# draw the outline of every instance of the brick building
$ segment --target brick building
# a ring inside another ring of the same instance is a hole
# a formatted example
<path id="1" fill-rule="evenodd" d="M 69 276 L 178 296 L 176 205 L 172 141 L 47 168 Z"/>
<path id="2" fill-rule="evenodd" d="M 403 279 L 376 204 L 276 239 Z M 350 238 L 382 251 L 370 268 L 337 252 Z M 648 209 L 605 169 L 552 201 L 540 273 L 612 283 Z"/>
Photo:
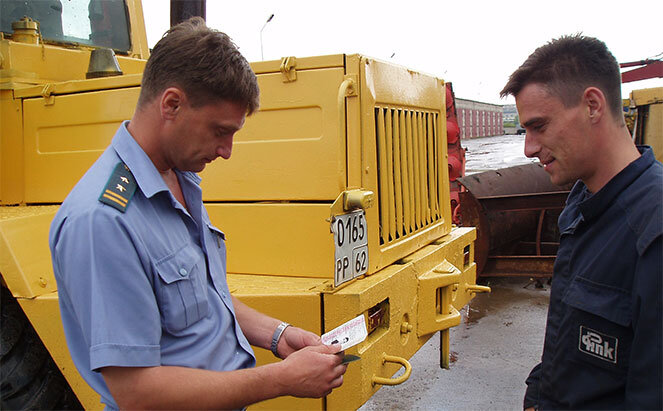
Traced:
<path id="1" fill-rule="evenodd" d="M 456 105 L 458 122 L 461 134 L 461 138 L 470 138 L 499 135 L 504 134 L 503 121 L 503 105 L 492 104 L 457 98 Z"/>

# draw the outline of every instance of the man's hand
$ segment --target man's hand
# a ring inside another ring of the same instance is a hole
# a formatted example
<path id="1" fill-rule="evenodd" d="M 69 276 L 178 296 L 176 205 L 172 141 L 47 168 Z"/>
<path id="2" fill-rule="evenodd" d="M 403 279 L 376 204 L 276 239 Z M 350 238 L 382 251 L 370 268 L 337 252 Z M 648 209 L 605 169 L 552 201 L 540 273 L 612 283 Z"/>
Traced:
<path id="1" fill-rule="evenodd" d="M 288 358 L 278 365 L 283 367 L 281 377 L 278 382 L 287 394 L 298 397 L 313 397 L 317 398 L 325 396 L 331 393 L 332 389 L 339 387 L 343 381 L 343 375 L 347 368 L 347 364 L 341 364 L 342 355 L 337 355 L 341 347 L 337 344 L 329 346 L 320 344 L 305 347 L 288 355 Z"/>
<path id="2" fill-rule="evenodd" d="M 279 357 L 284 359 L 296 351 L 297 351 L 308 346 L 314 346 L 322 344 L 319 336 L 311 332 L 292 326 L 290 326 L 285 329 L 277 346 L 277 350 Z"/>

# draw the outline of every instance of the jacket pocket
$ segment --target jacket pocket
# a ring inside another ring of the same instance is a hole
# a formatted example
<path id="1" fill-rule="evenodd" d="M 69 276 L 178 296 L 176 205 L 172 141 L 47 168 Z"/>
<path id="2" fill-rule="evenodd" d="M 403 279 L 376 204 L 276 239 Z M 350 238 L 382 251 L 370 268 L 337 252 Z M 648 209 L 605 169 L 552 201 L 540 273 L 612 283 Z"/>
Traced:
<path id="1" fill-rule="evenodd" d="M 187 244 L 179 250 L 156 263 L 156 269 L 161 281 L 156 285 L 157 297 L 161 313 L 161 318 L 164 328 L 172 333 L 190 326 L 206 316 L 208 312 L 208 303 L 206 281 L 206 269 L 205 260 L 201 250 L 191 244 Z"/>
<path id="2" fill-rule="evenodd" d="M 579 276 L 572 280 L 562 300 L 566 304 L 570 306 L 566 323 L 571 328 L 567 331 L 573 341 L 572 358 L 585 363 L 589 363 L 607 370 L 623 370 L 627 369 L 633 335 L 631 327 L 632 311 L 630 294 L 625 290 L 594 282 Z"/>

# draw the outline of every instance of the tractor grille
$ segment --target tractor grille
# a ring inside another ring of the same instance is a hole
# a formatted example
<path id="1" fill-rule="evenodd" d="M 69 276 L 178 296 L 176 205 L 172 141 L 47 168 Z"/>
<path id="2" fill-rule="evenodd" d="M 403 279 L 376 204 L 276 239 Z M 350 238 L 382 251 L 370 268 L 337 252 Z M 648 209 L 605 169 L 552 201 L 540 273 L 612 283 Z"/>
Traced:
<path id="1" fill-rule="evenodd" d="M 440 159 L 438 113 L 401 108 L 387 107 L 375 107 L 375 114 L 379 177 L 378 176 L 380 235 L 380 243 L 387 245 L 429 226 L 442 219 L 440 205 L 441 178 Z"/>

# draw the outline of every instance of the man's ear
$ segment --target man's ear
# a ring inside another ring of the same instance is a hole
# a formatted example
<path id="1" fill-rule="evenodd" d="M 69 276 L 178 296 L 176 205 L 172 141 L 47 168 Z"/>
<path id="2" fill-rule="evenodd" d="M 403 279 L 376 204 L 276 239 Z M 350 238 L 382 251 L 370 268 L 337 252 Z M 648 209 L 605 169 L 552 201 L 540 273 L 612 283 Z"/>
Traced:
<path id="1" fill-rule="evenodd" d="M 181 89 L 174 87 L 169 87 L 161 93 L 160 102 L 160 113 L 163 119 L 168 120 L 172 120 L 176 118 L 186 100 L 186 97 L 184 93 Z"/>
<path id="2" fill-rule="evenodd" d="M 588 87 L 583 94 L 583 103 L 587 109 L 589 118 L 591 123 L 595 124 L 600 121 L 603 116 L 605 116 L 607 108 L 606 105 L 606 100 L 605 96 L 601 90 L 595 87 Z"/>

